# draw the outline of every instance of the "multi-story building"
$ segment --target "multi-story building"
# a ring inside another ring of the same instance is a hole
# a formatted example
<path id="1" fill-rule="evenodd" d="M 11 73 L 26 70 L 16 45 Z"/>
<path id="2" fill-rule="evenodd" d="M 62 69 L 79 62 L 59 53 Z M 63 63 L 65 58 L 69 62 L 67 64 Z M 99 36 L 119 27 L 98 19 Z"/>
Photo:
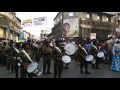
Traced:
<path id="1" fill-rule="evenodd" d="M 94 38 L 103 39 L 103 38 L 107 38 L 109 34 L 110 36 L 112 33 L 113 23 L 112 25 L 113 19 L 113 15 L 101 12 L 59 12 L 54 19 L 54 27 L 52 28 L 52 32 L 55 39 L 58 39 L 64 37 L 62 33 L 63 29 L 63 25 L 66 23 L 70 25 L 70 37 L 76 37 L 89 38 L 93 38 L 94 35 Z"/>
<path id="2" fill-rule="evenodd" d="M 19 36 L 21 27 L 21 20 L 17 17 L 16 16 L 15 12 L 0 12 L 0 40 L 7 40 L 5 41 L 9 40 L 18 41 L 19 40 Z"/>

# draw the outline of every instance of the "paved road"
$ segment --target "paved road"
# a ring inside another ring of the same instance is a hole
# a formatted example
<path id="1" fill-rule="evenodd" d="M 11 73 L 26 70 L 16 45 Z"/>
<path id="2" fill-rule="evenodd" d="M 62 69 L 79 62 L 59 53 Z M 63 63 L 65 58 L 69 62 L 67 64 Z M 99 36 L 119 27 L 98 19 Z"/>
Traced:
<path id="1" fill-rule="evenodd" d="M 90 64 L 89 66 L 89 71 L 92 73 L 90 75 L 82 74 L 80 74 L 79 64 L 78 66 L 73 60 L 70 64 L 70 69 L 64 69 L 63 71 L 62 78 L 120 78 L 120 72 L 115 72 L 110 70 L 110 65 L 105 64 L 101 64 L 100 67 L 102 69 L 92 69 Z M 0 68 L 0 78 L 15 78 L 15 73 L 12 73 L 4 69 Z M 53 74 L 47 75 L 44 75 L 42 74 L 38 77 L 34 77 L 37 78 L 53 78 Z M 51 72 L 53 73 L 53 61 L 52 63 Z"/>

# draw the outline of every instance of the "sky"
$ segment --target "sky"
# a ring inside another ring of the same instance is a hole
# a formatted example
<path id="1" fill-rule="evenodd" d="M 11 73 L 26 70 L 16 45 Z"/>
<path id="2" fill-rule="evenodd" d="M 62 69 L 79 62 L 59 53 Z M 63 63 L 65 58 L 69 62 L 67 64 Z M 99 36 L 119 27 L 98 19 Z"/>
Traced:
<path id="1" fill-rule="evenodd" d="M 16 16 L 20 19 L 21 19 L 21 22 L 23 22 L 23 20 L 36 18 L 46 16 L 47 18 L 47 24 L 46 25 L 32 26 L 27 27 L 23 27 L 23 30 L 27 30 L 25 31 L 29 32 L 34 35 L 35 39 L 40 39 L 40 34 L 41 30 L 47 30 L 45 29 L 50 30 L 51 33 L 51 30 L 54 25 L 54 24 L 53 20 L 58 13 L 59 12 L 16 12 Z"/>

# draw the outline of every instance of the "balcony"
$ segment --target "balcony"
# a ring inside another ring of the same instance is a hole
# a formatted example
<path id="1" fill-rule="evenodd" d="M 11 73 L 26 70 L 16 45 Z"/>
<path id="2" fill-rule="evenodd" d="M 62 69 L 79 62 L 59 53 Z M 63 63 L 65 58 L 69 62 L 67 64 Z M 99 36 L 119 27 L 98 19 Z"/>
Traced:
<path id="1" fill-rule="evenodd" d="M 81 24 L 83 27 L 93 28 L 102 29 L 111 30 L 112 26 L 112 23 L 108 22 L 97 21 L 89 20 L 83 20 L 82 19 Z"/>
<path id="2" fill-rule="evenodd" d="M 14 21 L 15 26 L 18 26 L 16 27 L 21 28 L 21 22 L 16 18 L 12 12 L 0 12 L 0 15 L 2 15 L 6 17 L 12 21 L 13 23 Z"/>

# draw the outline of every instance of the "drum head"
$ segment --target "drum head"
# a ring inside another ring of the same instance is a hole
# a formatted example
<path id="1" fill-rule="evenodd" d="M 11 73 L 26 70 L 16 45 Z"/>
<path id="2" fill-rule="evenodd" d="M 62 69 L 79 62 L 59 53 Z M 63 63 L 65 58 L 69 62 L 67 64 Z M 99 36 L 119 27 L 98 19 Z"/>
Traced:
<path id="1" fill-rule="evenodd" d="M 104 53 L 102 52 L 100 52 L 96 55 L 100 58 L 104 57 Z"/>
<path id="2" fill-rule="evenodd" d="M 76 48 L 74 44 L 73 43 L 69 43 L 67 44 L 66 44 L 64 48 L 66 53 L 66 54 L 71 55 L 72 55 L 76 52 Z"/>
<path id="3" fill-rule="evenodd" d="M 65 55 L 62 57 L 62 61 L 66 63 L 67 63 L 71 62 L 71 58 L 67 55 Z"/>
<path id="4" fill-rule="evenodd" d="M 95 58 L 91 55 L 87 55 L 85 58 L 86 61 L 91 61 Z"/>
<path id="5" fill-rule="evenodd" d="M 37 68 L 38 64 L 39 63 L 34 62 L 30 64 L 27 68 L 27 72 L 30 73 L 32 72 Z"/>

